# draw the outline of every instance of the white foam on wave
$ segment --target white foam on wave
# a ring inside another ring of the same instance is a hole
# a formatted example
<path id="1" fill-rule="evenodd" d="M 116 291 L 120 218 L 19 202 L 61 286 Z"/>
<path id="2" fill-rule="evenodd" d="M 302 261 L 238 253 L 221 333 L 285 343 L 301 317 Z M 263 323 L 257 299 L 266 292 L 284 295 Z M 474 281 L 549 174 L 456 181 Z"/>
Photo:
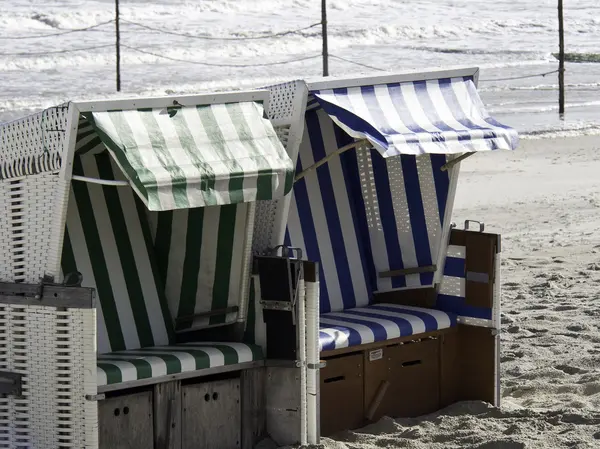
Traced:
<path id="1" fill-rule="evenodd" d="M 544 129 L 533 131 L 524 131 L 519 133 L 519 137 L 524 140 L 554 139 L 559 138 L 565 138 L 587 136 L 595 136 L 600 135 L 600 126 L 596 124 L 572 124 L 560 129 Z"/>
<path id="2" fill-rule="evenodd" d="M 480 88 L 487 103 L 499 107 L 503 113 L 550 104 L 555 98 L 539 100 L 545 94 L 554 96 L 555 78 L 546 80 L 494 81 L 503 78 L 554 70 L 556 62 L 550 54 L 556 50 L 555 3 L 535 0 L 522 0 L 517 11 L 512 3 L 483 0 L 416 0 L 409 2 L 394 0 L 329 0 L 329 45 L 331 53 L 359 63 L 394 71 L 427 66 L 443 67 L 457 64 L 481 67 Z M 157 54 L 142 54 L 123 47 L 122 68 L 125 89 L 133 93 L 194 92 L 228 85 L 250 86 L 254 80 L 312 78 L 320 74 L 321 35 L 319 26 L 283 38 L 234 41 L 194 39 L 141 28 L 129 22 L 135 22 L 166 31 L 209 37 L 251 37 L 305 27 L 320 21 L 320 2 L 308 0 L 129 0 L 121 3 L 123 44 Z M 0 74 L 6 87 L 0 92 L 0 115 L 1 119 L 42 107 L 51 99 L 63 100 L 92 94 L 96 97 L 114 97 L 114 24 L 109 24 L 90 31 L 40 39 L 1 40 Z M 49 0 L 42 2 L 3 0 L 3 11 L 0 17 L 0 36 L 22 37 L 96 25 L 114 18 L 114 2 L 103 0 Z M 579 0 L 578 7 L 570 8 L 565 28 L 570 51 L 598 51 L 591 36 L 600 33 L 600 20 L 593 0 Z M 587 91 L 595 89 L 594 67 L 586 71 L 569 72 L 569 91 Z M 332 75 L 363 73 L 366 68 L 332 58 L 329 65 Z M 214 67 L 201 64 L 248 65 L 297 59 L 305 56 L 317 57 L 306 61 L 267 67 Z M 56 51 L 108 45 L 98 50 L 23 56 L 7 54 Z M 572 109 L 598 108 L 594 103 L 583 103 L 588 97 L 578 95 Z M 525 109 L 522 115 L 543 116 Z M 189 62 L 170 61 L 162 56 Z M 510 103 L 517 94 L 521 101 Z"/>
<path id="3" fill-rule="evenodd" d="M 534 105 L 530 106 L 520 103 L 518 107 L 514 107 L 515 103 L 506 103 L 510 107 L 503 107 L 499 105 L 495 106 L 493 110 L 496 113 L 505 114 L 512 111 L 522 113 L 542 113 L 554 111 L 558 111 L 559 106 L 554 104 Z M 600 107 L 600 100 L 597 101 L 590 101 L 567 103 L 565 105 L 565 109 L 590 108 Z"/>

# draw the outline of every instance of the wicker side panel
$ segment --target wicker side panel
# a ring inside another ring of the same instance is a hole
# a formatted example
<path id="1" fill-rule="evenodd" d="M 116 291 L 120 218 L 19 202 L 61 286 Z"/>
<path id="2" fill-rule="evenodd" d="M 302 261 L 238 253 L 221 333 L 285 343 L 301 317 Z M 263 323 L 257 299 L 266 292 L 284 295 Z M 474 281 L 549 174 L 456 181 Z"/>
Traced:
<path id="1" fill-rule="evenodd" d="M 38 113 L 4 124 L 0 126 L 0 179 L 11 179 L 34 174 L 59 170 L 63 153 L 63 144 L 66 134 L 68 119 L 68 105 L 49 108 Z"/>
<path id="2" fill-rule="evenodd" d="M 63 197 L 59 189 L 58 174 L 47 173 L 28 177 L 23 180 L 23 222 L 25 226 L 24 259 L 24 268 L 22 280 L 26 282 L 36 282 L 45 274 L 56 274 L 48 273 L 49 259 L 58 257 L 58 253 L 51 255 L 52 233 L 56 212 L 63 207 L 58 200 Z M 21 281 L 16 278 L 15 272 L 15 281 Z"/>
<path id="3" fill-rule="evenodd" d="M 0 219 L 0 280 L 11 282 L 28 282 L 37 283 L 44 274 L 56 275 L 54 266 L 58 265 L 59 253 L 55 228 L 59 225 L 60 217 L 58 213 L 64 206 L 64 183 L 59 181 L 58 173 L 45 173 L 7 180 L 0 181 L 0 207 L 4 213 Z M 65 230 L 61 229 L 59 236 Z"/>
<path id="4" fill-rule="evenodd" d="M 96 394 L 94 335 L 95 312 L 91 310 L 70 309 L 59 311 L 52 307 L 2 305 L 0 309 L 0 369 L 23 374 L 23 397 L 6 396 L 0 399 L 0 448 L 97 448 L 97 403 L 86 401 L 85 394 Z"/>
<path id="5" fill-rule="evenodd" d="M 267 249 L 276 245 L 278 228 L 277 223 L 278 216 L 282 214 L 280 208 L 284 207 L 284 198 L 270 201 L 258 201 L 256 207 L 254 233 L 252 245 L 252 250 L 253 254 L 264 254 Z M 288 145 L 291 125 L 282 125 L 274 127 L 280 140 L 289 153 Z"/>
<path id="6" fill-rule="evenodd" d="M 295 164 L 304 128 L 304 116 L 307 94 L 307 89 L 305 83 L 301 81 L 294 81 L 267 87 L 270 91 L 270 100 L 267 112 L 268 117 L 274 123 L 276 131 L 280 140 L 286 149 L 288 154 Z M 288 194 L 285 198 L 269 201 L 261 201 L 257 203 L 253 244 L 253 253 L 262 254 L 269 248 L 282 243 L 290 195 Z"/>
<path id="7" fill-rule="evenodd" d="M 297 104 L 296 100 L 301 93 L 300 91 L 302 82 L 300 81 L 290 81 L 292 82 L 283 83 L 267 87 L 270 91 L 270 95 L 269 106 L 267 112 L 269 119 L 274 120 L 281 120 L 288 121 L 295 117 Z"/>
<path id="8" fill-rule="evenodd" d="M 0 254 L 0 280 L 16 282 L 37 282 L 45 274 L 56 275 L 59 261 L 62 231 L 63 224 L 55 222 L 62 217 L 66 198 L 63 183 L 59 182 L 57 173 L 60 169 L 66 141 L 69 116 L 68 105 L 49 108 L 38 113 L 4 124 L 0 125 L 0 197 Z"/>
<path id="9" fill-rule="evenodd" d="M 4 181 L 0 181 L 0 280 L 5 281 L 11 280 L 12 276 L 12 267 L 11 254 L 9 250 L 11 238 L 10 228 L 9 197 L 10 186 L 8 182 Z"/>

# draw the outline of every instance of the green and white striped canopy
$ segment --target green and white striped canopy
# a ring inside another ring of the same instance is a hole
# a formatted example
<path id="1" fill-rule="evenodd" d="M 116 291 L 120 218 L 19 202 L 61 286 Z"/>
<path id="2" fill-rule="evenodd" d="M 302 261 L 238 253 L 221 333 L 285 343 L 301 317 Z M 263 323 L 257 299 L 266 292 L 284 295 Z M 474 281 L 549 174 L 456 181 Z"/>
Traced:
<path id="1" fill-rule="evenodd" d="M 149 210 L 160 211 L 267 200 L 283 196 L 291 190 L 294 167 L 269 120 L 263 117 L 263 104 L 256 102 L 240 102 L 236 103 L 83 113 L 80 122 L 76 147 L 78 152 L 108 150 Z"/>

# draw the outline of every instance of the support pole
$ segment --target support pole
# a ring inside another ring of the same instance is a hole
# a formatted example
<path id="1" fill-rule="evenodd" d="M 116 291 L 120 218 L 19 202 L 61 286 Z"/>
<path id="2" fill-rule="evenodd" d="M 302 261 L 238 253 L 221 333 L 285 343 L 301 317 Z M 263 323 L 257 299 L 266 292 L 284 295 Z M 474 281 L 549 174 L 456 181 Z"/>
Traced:
<path id="1" fill-rule="evenodd" d="M 119 0 L 115 0 L 115 20 L 116 42 L 116 88 L 117 92 L 121 92 L 121 83 L 120 62 L 120 24 L 119 17 L 120 19 L 119 6 Z"/>
<path id="2" fill-rule="evenodd" d="M 328 46 L 327 23 L 327 9 L 326 0 L 322 0 L 322 22 L 321 20 L 322 28 L 322 46 L 323 68 L 323 76 L 329 76 L 328 63 Z"/>
<path id="3" fill-rule="evenodd" d="M 563 8 L 563 0 L 558 0 L 558 13 L 559 35 L 559 70 L 558 74 L 559 88 L 559 113 L 562 117 L 565 112 L 565 94 L 564 75 L 565 67 L 564 69 L 565 56 L 564 33 Z"/>

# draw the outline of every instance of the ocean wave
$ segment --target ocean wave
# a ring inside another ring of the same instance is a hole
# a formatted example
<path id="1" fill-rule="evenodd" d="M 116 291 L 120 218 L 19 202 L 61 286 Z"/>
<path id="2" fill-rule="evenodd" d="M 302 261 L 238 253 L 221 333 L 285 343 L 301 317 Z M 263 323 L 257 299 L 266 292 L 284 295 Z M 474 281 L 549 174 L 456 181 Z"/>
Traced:
<path id="1" fill-rule="evenodd" d="M 536 130 L 519 132 L 520 139 L 527 140 L 550 139 L 589 136 L 595 136 L 600 135 L 600 126 L 596 124 L 584 124 L 572 123 L 563 126 L 559 129 L 555 128 L 541 129 Z"/>
<path id="2" fill-rule="evenodd" d="M 536 105 L 530 106 L 526 106 L 521 103 L 521 105 L 517 107 L 513 107 L 510 103 L 510 107 L 504 108 L 497 105 L 492 108 L 489 108 L 491 112 L 498 114 L 498 113 L 503 114 L 514 112 L 523 113 L 543 113 L 557 111 L 560 107 L 556 104 L 544 104 L 544 106 Z M 600 101 L 587 101 L 589 102 L 565 103 L 565 109 L 588 108 L 600 106 Z M 505 104 L 509 106 L 509 103 Z"/>
<path id="3" fill-rule="evenodd" d="M 55 18 L 50 17 L 45 14 L 39 13 L 34 13 L 31 17 L 31 19 L 39 22 L 48 26 L 52 28 L 59 29 L 61 28 L 59 21 Z"/>
<path id="4" fill-rule="evenodd" d="M 502 85 L 490 87 L 486 86 L 479 89 L 480 92 L 516 91 L 534 91 L 539 90 L 541 91 L 546 90 L 553 91 L 559 88 L 558 84 L 540 84 L 536 85 L 521 86 L 507 85 Z M 565 84 L 565 89 L 569 90 L 578 89 L 593 89 L 600 88 L 600 81 L 595 83 L 569 83 Z"/>

